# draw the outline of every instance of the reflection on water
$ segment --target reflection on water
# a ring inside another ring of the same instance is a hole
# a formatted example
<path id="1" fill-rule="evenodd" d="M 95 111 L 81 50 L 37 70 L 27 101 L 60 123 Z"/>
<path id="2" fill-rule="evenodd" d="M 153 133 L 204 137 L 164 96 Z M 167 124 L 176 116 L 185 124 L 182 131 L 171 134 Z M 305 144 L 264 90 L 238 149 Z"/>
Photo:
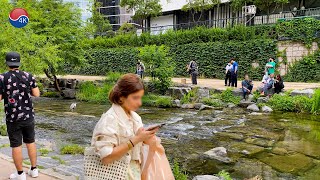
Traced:
<path id="1" fill-rule="evenodd" d="M 281 113 L 276 113 L 269 115 L 251 115 L 243 109 L 239 108 L 197 112 L 193 110 L 171 109 L 167 109 L 143 107 L 137 112 L 142 116 L 143 122 L 147 125 L 159 123 L 167 123 L 157 135 L 161 137 L 166 150 L 167 154 L 170 159 L 176 158 L 180 162 L 190 175 L 213 174 L 218 172 L 223 169 L 229 171 L 234 178 L 243 179 L 259 175 L 266 179 L 319 179 L 320 175 L 320 117 L 303 114 Z M 103 112 L 107 111 L 110 105 L 102 105 L 83 102 L 78 102 L 76 112 L 70 112 L 69 107 L 73 101 L 40 99 L 35 102 L 37 126 L 37 134 L 38 138 L 49 139 L 63 143 L 69 142 L 85 145 L 89 145 L 93 128 Z M 228 156 L 232 159 L 232 163 L 226 164 L 204 156 L 203 153 L 215 147 L 224 146 L 228 152 Z"/>

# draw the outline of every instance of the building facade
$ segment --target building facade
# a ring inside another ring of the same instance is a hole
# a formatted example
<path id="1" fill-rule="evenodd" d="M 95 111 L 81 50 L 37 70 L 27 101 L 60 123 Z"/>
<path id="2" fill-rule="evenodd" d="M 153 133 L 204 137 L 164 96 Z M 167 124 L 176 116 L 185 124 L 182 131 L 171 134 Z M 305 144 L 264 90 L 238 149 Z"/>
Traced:
<path id="1" fill-rule="evenodd" d="M 252 25 L 267 24 L 276 23 L 277 20 L 283 18 L 293 18 L 297 16 L 316 16 L 320 15 L 320 0 L 302 0 L 290 1 L 290 3 L 278 8 L 277 10 L 272 9 L 272 12 L 267 16 L 267 10 L 261 10 L 257 8 L 255 14 L 247 15 L 246 16 L 242 10 L 236 10 L 232 9 L 230 0 L 221 0 L 220 4 L 204 12 L 195 14 L 191 12 L 186 12 L 181 10 L 183 6 L 187 4 L 189 0 L 160 0 L 162 7 L 163 11 L 162 15 L 154 18 L 151 18 L 149 23 L 151 27 L 148 27 L 152 34 L 157 34 L 162 33 L 170 29 L 186 29 L 191 28 L 195 26 L 203 25 L 209 27 L 224 27 L 232 26 L 237 24 Z M 253 5 L 252 3 L 247 5 Z"/>
<path id="2" fill-rule="evenodd" d="M 113 28 L 113 30 L 118 30 L 122 24 L 127 23 L 133 23 L 131 16 L 133 16 L 133 12 L 131 11 L 126 10 L 126 8 L 121 7 L 120 4 L 120 0 L 96 0 L 101 3 L 101 7 L 99 7 L 99 12 L 107 19 L 108 19 Z"/>

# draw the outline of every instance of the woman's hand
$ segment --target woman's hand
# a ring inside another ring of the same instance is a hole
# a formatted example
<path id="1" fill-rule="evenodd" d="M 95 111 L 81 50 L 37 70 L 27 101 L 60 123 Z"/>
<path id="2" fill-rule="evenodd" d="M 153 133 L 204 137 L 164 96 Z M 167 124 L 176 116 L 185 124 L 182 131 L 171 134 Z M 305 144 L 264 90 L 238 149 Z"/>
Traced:
<path id="1" fill-rule="evenodd" d="M 154 130 L 149 131 L 145 130 L 142 126 L 137 132 L 136 135 L 130 140 L 135 144 L 137 144 L 141 142 L 146 141 L 153 137 L 154 135 L 155 137 L 155 133 L 158 132 L 159 128 L 154 129 Z"/>

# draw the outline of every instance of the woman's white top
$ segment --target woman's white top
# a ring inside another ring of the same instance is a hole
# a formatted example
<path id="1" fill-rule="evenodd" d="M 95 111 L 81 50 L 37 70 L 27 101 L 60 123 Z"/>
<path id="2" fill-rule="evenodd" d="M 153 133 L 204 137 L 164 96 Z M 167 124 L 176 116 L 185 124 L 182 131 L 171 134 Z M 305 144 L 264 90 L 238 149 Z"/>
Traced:
<path id="1" fill-rule="evenodd" d="M 131 111 L 131 118 L 128 117 L 123 108 L 119 105 L 113 104 L 111 108 L 105 113 L 104 113 L 99 121 L 96 125 L 94 130 L 92 139 L 91 144 L 95 148 L 96 152 L 100 157 L 102 159 L 106 157 L 112 153 L 114 147 L 121 145 L 119 144 L 127 143 L 129 139 L 135 135 L 139 128 L 143 127 L 142 121 L 140 116 L 135 112 Z M 141 153 L 142 143 L 140 143 L 135 145 L 132 150 L 128 152 L 131 157 L 131 160 L 135 160 L 141 162 Z"/>

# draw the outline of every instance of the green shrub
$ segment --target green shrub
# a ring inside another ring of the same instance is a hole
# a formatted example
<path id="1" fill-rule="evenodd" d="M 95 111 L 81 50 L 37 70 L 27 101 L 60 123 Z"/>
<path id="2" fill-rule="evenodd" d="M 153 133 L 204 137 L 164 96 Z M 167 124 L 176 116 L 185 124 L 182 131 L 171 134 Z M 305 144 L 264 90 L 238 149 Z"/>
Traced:
<path id="1" fill-rule="evenodd" d="M 144 106 L 159 107 L 171 107 L 173 106 L 172 102 L 172 98 L 171 97 L 155 95 L 156 94 L 148 94 L 144 96 L 143 95 L 142 102 Z"/>
<path id="2" fill-rule="evenodd" d="M 3 136 L 7 136 L 7 128 L 6 124 L 0 124 L 0 135 Z"/>
<path id="3" fill-rule="evenodd" d="M 237 105 L 240 103 L 241 97 L 235 96 L 234 96 L 231 88 L 227 88 L 226 90 L 221 93 L 221 100 L 224 102 L 229 103 L 233 103 Z"/>
<path id="4" fill-rule="evenodd" d="M 80 89 L 78 93 L 77 92 L 76 97 L 78 100 L 85 101 L 99 103 L 108 103 L 108 95 L 114 84 L 106 82 L 101 85 L 103 86 L 98 86 L 93 83 L 95 82 L 88 81 L 86 82 L 85 82 L 80 85 Z"/>
<path id="5" fill-rule="evenodd" d="M 312 110 L 310 111 L 314 114 L 320 114 L 320 89 L 316 89 L 318 90 L 315 90 L 315 92 L 313 96 Z"/>
<path id="6" fill-rule="evenodd" d="M 223 105 L 216 99 L 208 98 L 203 98 L 202 101 L 204 104 L 215 107 L 219 107 Z"/>
<path id="7" fill-rule="evenodd" d="M 291 66 L 289 66 L 289 69 L 287 74 L 285 77 L 285 81 L 300 82 L 319 82 L 320 80 L 320 49 L 313 54 L 303 57 L 303 59 L 297 62 L 296 62 Z"/>
<path id="8" fill-rule="evenodd" d="M 238 42 L 233 41 L 225 42 L 196 43 L 180 45 L 176 47 L 172 47 L 171 50 L 173 56 L 173 60 L 176 64 L 175 69 L 175 75 L 180 76 L 186 76 L 187 74 L 185 67 L 191 59 L 195 59 L 198 65 L 200 74 L 208 78 L 218 78 L 223 79 L 225 76 L 225 67 L 229 60 L 234 57 L 239 64 L 239 73 L 238 77 L 243 77 L 246 73 L 253 79 L 261 80 L 263 70 L 266 63 L 267 57 L 276 57 L 276 50 L 277 46 L 275 41 L 268 39 L 254 39 L 254 40 Z M 254 68 L 251 63 L 256 63 L 260 66 Z"/>
<path id="9" fill-rule="evenodd" d="M 224 170 L 223 170 L 219 172 L 218 175 L 218 176 L 223 178 L 225 180 L 232 180 L 232 179 L 229 173 Z"/>
<path id="10" fill-rule="evenodd" d="M 142 61 L 146 67 L 145 71 L 149 73 L 149 76 L 152 73 L 154 77 L 151 82 L 154 86 L 156 88 L 157 92 L 161 94 L 165 94 L 165 93 L 171 84 L 171 78 L 173 77 L 174 71 L 174 65 L 172 60 L 169 56 L 168 54 L 169 52 L 169 48 L 165 46 L 158 46 L 152 45 L 154 46 L 146 46 L 142 48 L 138 49 L 140 50 L 139 57 Z"/>
<path id="11" fill-rule="evenodd" d="M 188 180 L 188 175 L 184 172 L 182 171 L 180 167 L 178 162 L 175 160 L 174 161 L 173 166 L 172 171 L 173 169 L 173 174 L 175 178 L 175 180 Z"/>
<path id="12" fill-rule="evenodd" d="M 70 144 L 72 145 L 67 145 L 63 146 L 60 150 L 61 154 L 73 154 L 71 155 L 80 154 L 84 154 L 84 147 L 81 146 L 76 144 Z"/>
<path id="13" fill-rule="evenodd" d="M 184 104 L 193 103 L 196 97 L 197 88 L 195 88 L 193 89 L 183 96 L 181 100 L 180 100 L 182 104 Z"/>
<path id="14" fill-rule="evenodd" d="M 157 99 L 155 103 L 157 107 L 161 107 L 166 108 L 171 107 L 173 106 L 172 102 L 172 98 L 170 97 L 161 97 Z"/>
<path id="15" fill-rule="evenodd" d="M 107 82 L 109 82 L 114 84 L 121 78 L 122 74 L 118 72 L 110 72 L 107 74 L 106 81 Z"/>
<path id="16" fill-rule="evenodd" d="M 313 99 L 311 99 L 305 96 L 290 96 L 286 95 L 275 94 L 270 99 L 268 103 L 273 109 L 278 111 L 293 112 L 306 112 L 310 113 L 312 109 L 312 107 Z"/>

